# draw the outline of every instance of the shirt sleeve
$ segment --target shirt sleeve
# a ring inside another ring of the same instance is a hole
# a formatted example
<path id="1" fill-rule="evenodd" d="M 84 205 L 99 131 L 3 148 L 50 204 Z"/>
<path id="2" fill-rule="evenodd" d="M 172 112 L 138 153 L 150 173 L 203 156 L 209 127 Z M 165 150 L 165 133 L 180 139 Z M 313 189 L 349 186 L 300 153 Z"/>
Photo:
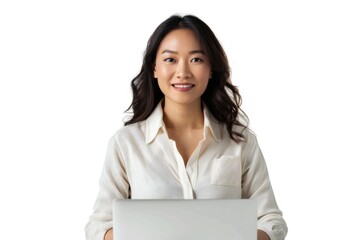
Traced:
<path id="1" fill-rule="evenodd" d="M 271 185 L 267 168 L 264 158 L 256 139 L 255 135 L 249 133 L 247 140 L 243 158 L 243 172 L 242 181 L 243 197 L 257 200 L 258 212 L 258 229 L 262 230 L 268 234 L 271 240 L 284 240 L 288 230 L 286 223 L 282 217 L 282 213 L 278 207 L 275 198 Z"/>
<path id="2" fill-rule="evenodd" d="M 94 206 L 94 210 L 92 214 L 89 218 L 89 220 L 85 227 L 86 240 L 103 240 L 106 231 L 112 228 L 112 204 L 114 199 L 125 199 L 130 197 L 130 191 L 124 163 L 121 154 L 116 136 L 115 134 L 109 141 L 104 165 L 100 179 L 99 185 L 101 186 Z"/>

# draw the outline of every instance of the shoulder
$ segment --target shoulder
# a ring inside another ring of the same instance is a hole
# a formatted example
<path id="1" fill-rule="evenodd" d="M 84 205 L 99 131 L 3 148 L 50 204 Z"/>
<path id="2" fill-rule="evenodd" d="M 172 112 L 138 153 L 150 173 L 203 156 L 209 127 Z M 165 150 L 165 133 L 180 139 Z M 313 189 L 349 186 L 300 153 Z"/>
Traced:
<path id="1" fill-rule="evenodd" d="M 240 133 L 244 136 L 245 140 L 241 142 L 242 144 L 247 145 L 257 144 L 257 138 L 255 132 L 253 131 L 248 127 L 240 126 L 236 125 L 233 127 L 233 131 Z"/>
<path id="2" fill-rule="evenodd" d="M 145 121 L 141 121 L 136 123 L 125 126 L 124 126 L 116 131 L 111 138 L 111 140 L 114 140 L 120 144 L 123 144 L 127 142 L 134 143 L 139 140 L 144 139 L 145 142 Z"/>
<path id="3" fill-rule="evenodd" d="M 245 135 L 246 142 L 254 144 L 255 143 L 257 143 L 257 137 L 255 133 L 255 132 L 248 128 L 245 128 L 244 133 L 244 137 Z"/>

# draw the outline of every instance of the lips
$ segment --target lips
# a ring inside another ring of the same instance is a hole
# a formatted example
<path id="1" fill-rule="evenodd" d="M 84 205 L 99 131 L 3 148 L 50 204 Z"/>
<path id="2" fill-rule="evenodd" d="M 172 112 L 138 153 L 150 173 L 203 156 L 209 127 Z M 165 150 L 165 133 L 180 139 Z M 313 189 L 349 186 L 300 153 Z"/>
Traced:
<path id="1" fill-rule="evenodd" d="M 180 88 L 190 88 L 196 85 L 191 84 L 172 84 L 173 87 Z"/>
<path id="2" fill-rule="evenodd" d="M 174 83 L 176 84 L 172 84 L 172 85 L 176 90 L 184 92 L 184 91 L 188 91 L 192 89 L 195 85 L 194 84 L 186 83 Z"/>

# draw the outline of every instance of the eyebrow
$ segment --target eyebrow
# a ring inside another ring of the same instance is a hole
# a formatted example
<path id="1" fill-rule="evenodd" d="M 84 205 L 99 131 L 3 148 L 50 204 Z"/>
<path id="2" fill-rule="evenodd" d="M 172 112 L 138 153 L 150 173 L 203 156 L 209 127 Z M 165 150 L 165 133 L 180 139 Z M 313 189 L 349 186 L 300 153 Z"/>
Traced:
<path id="1" fill-rule="evenodd" d="M 197 53 L 201 54 L 206 55 L 204 51 L 202 50 L 193 50 L 188 53 L 193 54 L 197 54 Z M 162 51 L 161 54 L 168 53 L 174 54 L 178 54 L 178 53 L 177 51 L 169 50 L 166 49 Z"/>

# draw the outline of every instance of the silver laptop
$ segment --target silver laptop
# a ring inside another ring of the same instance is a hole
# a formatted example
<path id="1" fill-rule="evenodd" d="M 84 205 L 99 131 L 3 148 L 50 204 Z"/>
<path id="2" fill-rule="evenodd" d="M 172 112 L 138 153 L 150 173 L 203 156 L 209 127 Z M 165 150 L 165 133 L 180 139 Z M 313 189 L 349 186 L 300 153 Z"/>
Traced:
<path id="1" fill-rule="evenodd" d="M 256 240 L 257 236 L 257 208 L 255 200 L 235 199 L 220 199 L 198 200 L 115 200 L 113 204 L 113 218 L 114 240 L 220 240 Z"/>

